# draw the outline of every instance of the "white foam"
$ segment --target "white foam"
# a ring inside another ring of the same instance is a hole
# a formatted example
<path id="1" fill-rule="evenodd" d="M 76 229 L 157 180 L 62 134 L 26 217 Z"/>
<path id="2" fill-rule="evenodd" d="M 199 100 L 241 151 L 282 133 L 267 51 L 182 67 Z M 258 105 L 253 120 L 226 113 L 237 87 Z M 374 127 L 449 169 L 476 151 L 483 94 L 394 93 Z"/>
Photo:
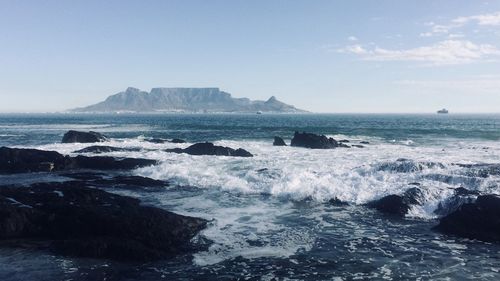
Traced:
<path id="1" fill-rule="evenodd" d="M 361 148 L 317 150 L 293 147 L 280 147 L 272 146 L 272 142 L 254 141 L 220 141 L 215 144 L 237 148 L 242 147 L 255 155 L 251 158 L 204 156 L 195 156 L 184 154 L 166 153 L 164 149 L 177 147 L 185 148 L 191 143 L 177 144 L 170 143 L 158 144 L 146 142 L 141 137 L 133 139 L 114 140 L 96 145 L 107 145 L 119 147 L 140 147 L 144 149 L 137 152 L 116 152 L 101 154 L 122 157 L 140 157 L 162 160 L 159 165 L 135 170 L 136 174 L 162 180 L 171 180 L 178 184 L 241 193 L 252 194 L 265 193 L 280 197 L 298 200 L 308 198 L 324 201 L 334 198 L 356 204 L 362 204 L 389 194 L 400 194 L 406 190 L 410 182 L 421 182 L 426 198 L 424 205 L 412 209 L 409 216 L 429 218 L 434 216 L 433 212 L 442 200 L 452 195 L 452 188 L 458 187 L 468 180 L 477 180 L 477 189 L 500 194 L 498 189 L 499 177 L 492 177 L 485 179 L 474 179 L 464 176 L 451 182 L 444 182 L 433 179 L 433 175 L 451 175 L 461 168 L 454 163 L 496 163 L 500 157 L 500 144 L 495 142 L 479 141 L 458 142 L 454 141 L 445 142 L 441 145 L 417 146 L 398 143 L 388 143 L 370 139 L 371 144 Z M 381 163 L 391 163 L 400 158 L 412 159 L 414 161 L 443 163 L 443 166 L 427 167 L 421 172 L 399 173 L 377 169 Z M 37 147 L 41 149 L 58 151 L 68 155 L 91 144 L 51 144 Z M 477 147 L 488 147 L 488 149 L 477 149 Z"/>

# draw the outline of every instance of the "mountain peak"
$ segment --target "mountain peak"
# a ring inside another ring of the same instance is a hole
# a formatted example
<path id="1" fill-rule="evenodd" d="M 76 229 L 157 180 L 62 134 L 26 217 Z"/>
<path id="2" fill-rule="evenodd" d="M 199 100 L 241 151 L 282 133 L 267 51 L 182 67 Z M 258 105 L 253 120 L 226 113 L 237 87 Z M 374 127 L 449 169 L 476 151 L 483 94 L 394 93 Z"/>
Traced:
<path id="1" fill-rule="evenodd" d="M 275 96 L 271 96 L 267 101 L 268 102 L 273 102 L 277 101 L 277 98 Z"/>

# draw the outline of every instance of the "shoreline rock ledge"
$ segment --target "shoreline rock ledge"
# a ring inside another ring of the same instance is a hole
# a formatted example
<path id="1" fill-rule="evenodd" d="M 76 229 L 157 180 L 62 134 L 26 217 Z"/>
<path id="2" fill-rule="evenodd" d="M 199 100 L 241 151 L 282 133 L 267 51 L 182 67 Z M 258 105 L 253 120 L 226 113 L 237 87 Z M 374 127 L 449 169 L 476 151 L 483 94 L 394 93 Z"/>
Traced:
<path id="1" fill-rule="evenodd" d="M 22 173 L 35 172 L 47 172 L 84 169 L 101 170 L 129 170 L 141 167 L 149 166 L 157 164 L 156 160 L 137 158 L 118 158 L 106 156 L 97 156 L 89 157 L 79 155 L 75 157 L 66 156 L 54 151 L 46 151 L 34 149 L 11 148 L 5 147 L 0 147 L 0 174 Z"/>
<path id="2" fill-rule="evenodd" d="M 138 199 L 119 195 L 88 187 L 85 183 L 69 181 L 67 182 L 39 183 L 28 186 L 0 186 L 0 241 L 3 241 L 2 245 L 27 249 L 47 250 L 55 254 L 66 256 L 95 258 L 125 261 L 150 261 L 168 258 L 195 250 L 195 246 L 190 241 L 198 232 L 206 227 L 207 220 L 180 215 L 155 207 L 141 205 Z"/>

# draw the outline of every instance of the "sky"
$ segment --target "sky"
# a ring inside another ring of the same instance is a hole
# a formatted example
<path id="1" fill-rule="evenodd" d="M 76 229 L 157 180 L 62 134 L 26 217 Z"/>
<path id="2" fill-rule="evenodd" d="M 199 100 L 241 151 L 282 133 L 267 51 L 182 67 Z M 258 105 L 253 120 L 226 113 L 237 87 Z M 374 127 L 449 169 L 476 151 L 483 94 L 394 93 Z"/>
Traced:
<path id="1" fill-rule="evenodd" d="M 452 112 L 500 112 L 500 0 L 376 0 L 329 0 L 224 0 L 100 1 L 0 0 L 0 112 L 41 112 L 60 111 L 96 103 L 131 86 L 147 91 L 155 87 L 218 87 L 236 97 L 266 100 L 273 95 L 282 101 L 313 112 L 338 113 L 426 113 L 445 107 Z"/>

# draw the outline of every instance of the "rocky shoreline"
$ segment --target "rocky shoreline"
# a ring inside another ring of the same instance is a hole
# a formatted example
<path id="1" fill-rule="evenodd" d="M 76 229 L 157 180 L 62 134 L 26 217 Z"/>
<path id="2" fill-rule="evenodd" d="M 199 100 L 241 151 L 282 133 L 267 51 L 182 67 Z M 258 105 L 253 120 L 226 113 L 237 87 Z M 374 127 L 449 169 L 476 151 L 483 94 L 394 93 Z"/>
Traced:
<path id="1" fill-rule="evenodd" d="M 57 173 L 68 181 L 37 183 L 28 186 L 12 185 L 0 185 L 0 240 L 16 247 L 29 246 L 47 250 L 59 255 L 137 261 L 164 259 L 193 250 L 191 239 L 207 226 L 207 220 L 179 215 L 156 207 L 141 205 L 139 200 L 105 191 L 108 187 L 152 192 L 160 191 L 169 186 L 168 182 L 125 174 L 111 175 L 107 172 L 117 170 L 124 171 L 157 164 L 157 159 L 121 158 L 105 156 L 67 156 L 54 151 L 0 147 L 0 174 L 14 174 L 44 172 Z M 491 242 L 500 242 L 500 197 L 492 194 L 482 194 L 462 187 L 455 190 L 455 195 L 446 202 L 442 202 L 436 213 L 439 217 L 438 223 L 433 229 L 445 234 Z M 397 218 L 405 217 L 413 206 L 421 205 L 424 190 L 419 183 L 412 183 L 402 189 L 403 193 L 389 195 L 369 203 L 365 206 Z M 320 135 L 295 132 L 290 146 L 314 149 L 326 149 L 362 147 L 347 140 L 337 140 Z M 186 153 L 192 155 L 204 155 L 242 157 L 253 157 L 251 153 L 241 148 L 235 149 L 207 143 L 196 143 L 184 149 L 179 148 L 164 150 L 173 153 Z M 395 172 L 418 171 L 429 165 L 439 165 L 435 163 L 412 163 L 402 158 L 393 163 L 382 165 L 378 169 L 389 169 Z M 108 138 L 98 133 L 69 131 L 64 138 L 64 142 L 76 142 L 89 143 L 106 141 Z M 93 145 L 73 153 L 101 153 L 121 151 L 137 151 L 137 148 L 118 148 L 109 146 Z M 499 172 L 498 165 L 467 167 L 479 174 Z M 275 136 L 273 146 L 286 146 L 285 140 Z M 153 140 L 156 143 L 171 142 L 183 144 L 184 140 Z M 330 203 L 342 206 L 347 204 L 333 198 Z M 30 241 L 30 243 L 19 243 L 15 241 Z M 364 146 L 370 143 L 361 142 Z"/>

